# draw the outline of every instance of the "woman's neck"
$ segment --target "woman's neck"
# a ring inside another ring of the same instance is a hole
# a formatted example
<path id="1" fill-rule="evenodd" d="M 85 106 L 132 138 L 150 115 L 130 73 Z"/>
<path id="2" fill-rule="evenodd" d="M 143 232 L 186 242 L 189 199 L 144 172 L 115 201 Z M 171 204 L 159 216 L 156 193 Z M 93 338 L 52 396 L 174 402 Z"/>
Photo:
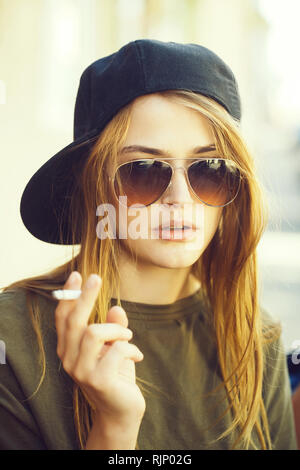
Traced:
<path id="1" fill-rule="evenodd" d="M 120 299 L 126 301 L 151 304 L 170 304 L 182 298 L 192 295 L 200 288 L 201 284 L 191 273 L 191 267 L 177 268 L 166 268 L 151 264 L 147 264 L 137 261 L 136 265 L 131 262 L 127 259 L 122 259 L 119 264 L 120 272 Z"/>

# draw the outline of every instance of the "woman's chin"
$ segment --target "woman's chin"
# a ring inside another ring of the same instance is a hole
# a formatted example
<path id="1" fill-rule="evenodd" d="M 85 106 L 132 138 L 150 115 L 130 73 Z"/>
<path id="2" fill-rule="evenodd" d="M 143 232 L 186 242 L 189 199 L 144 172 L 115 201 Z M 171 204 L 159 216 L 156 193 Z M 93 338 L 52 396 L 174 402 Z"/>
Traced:
<path id="1" fill-rule="evenodd" d="M 172 246 L 174 247 L 168 249 L 164 248 L 157 248 L 150 251 L 144 251 L 142 250 L 137 252 L 138 258 L 154 265 L 167 268 L 184 268 L 188 267 L 192 265 L 198 260 L 201 255 L 201 250 L 197 249 L 191 250 L 185 250 L 182 248 L 176 247 Z"/>

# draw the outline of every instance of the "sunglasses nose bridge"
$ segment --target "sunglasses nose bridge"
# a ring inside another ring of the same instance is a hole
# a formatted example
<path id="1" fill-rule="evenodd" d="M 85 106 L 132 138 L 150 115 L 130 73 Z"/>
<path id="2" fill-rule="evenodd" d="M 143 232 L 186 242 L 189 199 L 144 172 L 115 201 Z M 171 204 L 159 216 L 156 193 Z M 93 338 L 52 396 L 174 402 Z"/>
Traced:
<path id="1" fill-rule="evenodd" d="M 172 169 L 172 173 L 168 186 L 164 192 L 164 194 L 168 198 L 175 190 L 177 198 L 178 197 L 180 193 L 181 197 L 187 197 L 188 192 L 190 196 L 191 191 L 190 184 L 188 177 L 187 168 L 183 166 L 178 166 L 176 167 L 172 165 L 170 165 Z M 185 180 L 185 186 L 183 190 L 183 184 L 182 180 L 177 180 L 178 176 L 176 176 L 178 171 L 181 171 Z M 176 178 L 176 183 L 175 181 Z"/>
<path id="2" fill-rule="evenodd" d="M 183 166 L 175 167 L 170 165 L 172 168 L 172 175 L 170 181 L 170 185 L 172 185 L 176 172 L 181 170 L 185 178 L 187 184 L 188 182 L 187 173 L 187 169 Z"/>

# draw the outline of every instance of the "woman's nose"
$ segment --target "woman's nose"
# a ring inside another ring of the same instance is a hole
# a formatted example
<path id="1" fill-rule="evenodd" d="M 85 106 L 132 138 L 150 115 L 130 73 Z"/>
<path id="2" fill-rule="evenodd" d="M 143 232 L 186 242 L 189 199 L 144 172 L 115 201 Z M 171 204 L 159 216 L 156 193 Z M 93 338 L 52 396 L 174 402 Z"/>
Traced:
<path id="1" fill-rule="evenodd" d="M 184 167 L 177 167 L 179 168 L 174 168 L 172 178 L 170 183 L 167 189 L 161 198 L 162 203 L 167 203 L 171 204 L 180 203 L 189 203 L 193 202 L 193 198 L 186 178 L 185 171 Z"/>

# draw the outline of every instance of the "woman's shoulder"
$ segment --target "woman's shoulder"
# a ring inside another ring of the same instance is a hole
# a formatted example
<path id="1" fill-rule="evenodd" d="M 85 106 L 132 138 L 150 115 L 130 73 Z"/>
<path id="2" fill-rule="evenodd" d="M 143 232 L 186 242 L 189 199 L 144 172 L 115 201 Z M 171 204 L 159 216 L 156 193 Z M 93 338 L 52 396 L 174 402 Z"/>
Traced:
<path id="1" fill-rule="evenodd" d="M 262 332 L 265 344 L 280 343 L 282 334 L 282 324 L 279 318 L 264 307 L 260 306 L 261 318 Z"/>
<path id="2" fill-rule="evenodd" d="M 265 367 L 264 365 L 265 372 L 265 376 L 274 378 L 275 375 L 279 373 L 280 370 L 284 371 L 287 366 L 286 361 L 286 354 L 283 339 L 283 331 L 282 324 L 279 318 L 268 310 L 261 308 L 262 339 Z"/>
<path id="3" fill-rule="evenodd" d="M 274 450 L 293 450 L 297 449 L 291 395 L 291 387 L 287 362 L 287 355 L 282 336 L 282 325 L 279 319 L 268 311 L 263 308 L 262 317 L 264 344 L 264 371 L 263 390 L 262 388 L 264 403 L 268 418 L 273 446 Z"/>
<path id="4" fill-rule="evenodd" d="M 21 446 L 18 448 L 39 448 L 41 438 L 45 441 L 47 448 L 57 448 L 76 449 L 77 447 L 73 422 L 72 405 L 73 382 L 61 366 L 60 361 L 56 353 L 56 335 L 54 319 L 55 301 L 48 300 L 43 294 L 36 293 L 32 296 L 34 307 L 38 306 L 39 314 L 39 321 L 34 325 L 30 307 L 31 299 L 28 290 L 20 287 L 0 292 L 0 339 L 5 347 L 5 359 L 4 364 L 0 366 L 0 420 L 5 416 L 8 426 L 5 438 L 0 434 L 0 446 L 10 438 L 10 445 Z M 9 412 L 9 420 L 7 416 L 7 408 Z M 39 425 L 38 430 L 35 423 Z"/>
<path id="5" fill-rule="evenodd" d="M 263 339 L 264 363 L 264 371 L 265 383 L 270 386 L 276 383 L 282 385 L 285 379 L 287 379 L 287 359 L 282 334 L 282 325 L 280 320 L 276 316 L 265 309 L 261 309 Z"/>
<path id="6" fill-rule="evenodd" d="M 40 306 L 43 308 L 55 308 L 55 299 L 51 300 L 49 295 L 43 295 L 42 293 L 29 291 L 28 289 L 21 287 L 18 287 L 6 290 L 3 290 L 0 294 L 0 322 L 2 318 L 8 319 L 12 315 L 18 315 L 28 309 L 29 305 L 28 298 L 34 299 L 35 304 Z"/>
<path id="7" fill-rule="evenodd" d="M 23 304 L 26 296 L 26 290 L 21 288 L 14 288 L 12 289 L 4 290 L 0 292 L 0 306 L 11 305 L 15 304 L 17 306 Z"/>
<path id="8" fill-rule="evenodd" d="M 30 292 L 23 288 L 18 288 L 0 292 L 0 338 L 5 346 L 6 362 L 13 371 L 15 376 L 20 383 L 32 391 L 36 385 L 36 379 L 42 372 L 40 360 L 43 356 L 49 366 L 52 370 L 58 370 L 59 359 L 56 353 L 56 343 L 57 341 L 54 317 L 55 303 L 48 300 L 43 294 L 35 293 L 30 297 Z"/>
<path id="9" fill-rule="evenodd" d="M 54 325 L 54 317 L 53 313 L 55 308 L 55 303 L 50 301 L 46 297 L 36 292 L 33 297 L 30 298 L 28 290 L 19 287 L 14 289 L 5 290 L 0 293 L 0 339 L 10 341 L 15 343 L 20 340 L 37 338 L 34 331 L 34 322 L 32 304 L 30 299 L 34 298 L 34 308 L 38 307 L 40 326 L 46 325 L 48 330 L 50 328 Z"/>
<path id="10" fill-rule="evenodd" d="M 3 328 L 6 330 L 11 324 L 15 324 L 24 319 L 25 313 L 27 309 L 26 294 L 26 290 L 19 288 L 15 289 L 0 292 L 0 333 Z"/>

